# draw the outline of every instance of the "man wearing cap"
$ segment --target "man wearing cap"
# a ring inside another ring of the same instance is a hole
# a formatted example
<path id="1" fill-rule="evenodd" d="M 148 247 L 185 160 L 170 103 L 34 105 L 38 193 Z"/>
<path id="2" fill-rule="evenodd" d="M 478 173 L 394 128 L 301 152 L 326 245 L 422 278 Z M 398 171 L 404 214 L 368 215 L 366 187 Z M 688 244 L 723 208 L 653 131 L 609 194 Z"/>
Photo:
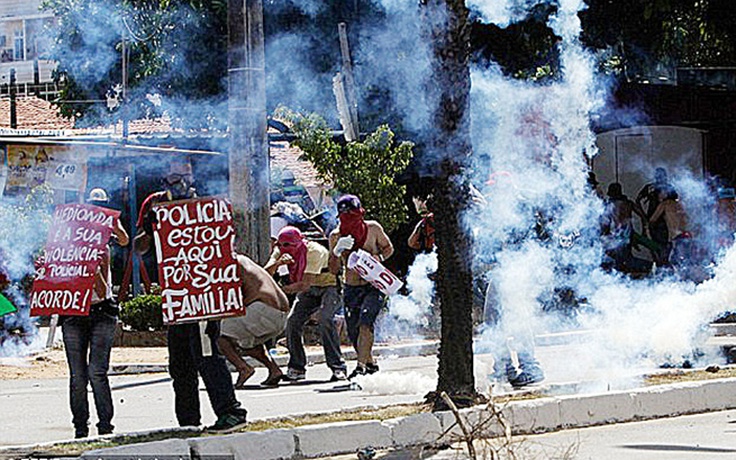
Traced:
<path id="1" fill-rule="evenodd" d="M 245 425 L 247 412 L 236 398 L 231 376 L 217 343 L 220 332 L 220 321 L 212 320 L 199 323 L 173 324 L 167 327 L 167 344 L 169 355 L 169 372 L 172 378 L 175 397 L 175 412 L 179 426 L 200 426 L 201 416 L 199 397 L 199 376 L 201 375 L 211 404 L 217 418 L 216 423 L 207 429 L 218 432 L 229 432 Z M 144 253 L 150 249 L 156 217 L 153 208 L 155 204 L 168 201 L 196 198 L 196 191 L 193 187 L 194 181 L 191 164 L 187 161 L 176 160 L 171 163 L 163 182 L 164 190 L 149 195 L 143 202 L 137 223 L 139 231 L 134 241 L 135 250 Z"/>
<path id="2" fill-rule="evenodd" d="M 111 423 L 114 411 L 108 376 L 109 363 L 114 334 L 117 321 L 118 308 L 113 298 L 110 249 L 108 245 L 95 272 L 90 311 L 88 316 L 60 316 L 66 356 L 69 368 L 70 380 L 70 403 L 75 431 L 75 438 L 83 438 L 89 436 L 89 405 L 87 389 L 91 383 L 98 419 L 97 430 L 99 435 L 112 434 L 114 427 Z M 94 188 L 90 192 L 86 203 L 97 206 L 107 207 L 109 200 L 106 191 L 100 188 Z M 119 219 L 115 220 L 111 239 L 121 246 L 126 246 L 130 240 Z"/>
<path id="3" fill-rule="evenodd" d="M 329 266 L 332 273 L 338 274 L 344 265 L 344 290 L 343 297 L 348 335 L 357 353 L 357 365 L 350 377 L 378 372 L 378 367 L 373 358 L 372 353 L 374 338 L 374 323 L 385 301 L 385 296 L 361 277 L 356 271 L 347 268 L 347 260 L 351 252 L 362 249 L 382 261 L 391 256 L 394 250 L 392 243 L 379 222 L 364 219 L 365 211 L 356 195 L 344 195 L 337 202 L 339 225 L 329 236 L 330 259 Z"/>
<path id="4" fill-rule="evenodd" d="M 303 342 L 304 325 L 315 312 L 319 311 L 319 331 L 327 365 L 332 371 L 331 381 L 347 380 L 346 366 L 341 353 L 339 336 L 335 323 L 335 316 L 341 305 L 336 276 L 329 269 L 329 250 L 316 242 L 307 240 L 298 228 L 291 226 L 286 226 L 278 233 L 276 245 L 265 268 L 272 275 L 282 266 L 287 266 L 289 273 L 289 281 L 283 288 L 284 292 L 296 295 L 296 300 L 287 321 L 286 329 L 287 347 L 290 353 L 290 359 L 284 380 L 296 381 L 305 379 L 306 367 L 307 362 Z"/>

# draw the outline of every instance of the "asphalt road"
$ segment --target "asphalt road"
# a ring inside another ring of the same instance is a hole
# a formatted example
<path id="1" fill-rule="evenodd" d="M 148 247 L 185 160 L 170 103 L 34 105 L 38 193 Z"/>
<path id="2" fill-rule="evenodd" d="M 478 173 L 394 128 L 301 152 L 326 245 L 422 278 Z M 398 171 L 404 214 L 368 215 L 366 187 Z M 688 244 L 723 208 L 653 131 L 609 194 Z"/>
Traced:
<path id="1" fill-rule="evenodd" d="M 258 368 L 249 383 L 252 388 L 237 391 L 237 396 L 249 413 L 249 420 L 254 420 L 309 413 L 332 412 L 350 408 L 419 402 L 436 386 L 437 360 L 435 356 L 398 358 L 389 356 L 380 358 L 381 371 L 363 382 L 363 390 L 332 391 L 346 386 L 345 382 L 335 383 L 327 382 L 332 373 L 323 363 L 308 367 L 309 384 L 283 384 L 276 388 L 260 388 L 258 383 L 266 378 L 266 369 Z M 69 439 L 73 433 L 68 402 L 68 381 L 64 379 L 28 380 L 0 381 L 0 446 L 16 446 Z M 583 343 L 553 344 L 537 347 L 537 356 L 548 376 L 543 384 L 556 394 L 624 389 L 638 386 L 637 376 L 658 369 L 612 369 L 610 361 L 590 362 Z M 167 374 L 144 374 L 129 376 L 111 376 L 116 414 L 113 421 L 118 433 L 173 427 L 177 426 L 173 409 L 173 390 Z M 476 360 L 476 383 L 481 389 L 488 380 L 485 376 L 491 371 L 491 355 L 477 355 Z M 204 387 L 200 385 L 202 423 L 209 425 L 215 422 Z M 495 396 L 511 388 L 497 386 L 492 389 Z M 94 405 L 90 394 L 91 424 L 95 424 Z M 349 371 L 355 366 L 355 362 L 348 362 Z"/>
<path id="2" fill-rule="evenodd" d="M 323 363 L 308 368 L 307 377 L 310 382 L 306 384 L 283 384 L 276 388 L 261 389 L 257 383 L 264 380 L 268 372 L 260 367 L 248 383 L 253 389 L 237 390 L 237 397 L 248 411 L 250 420 L 319 412 L 332 412 L 347 408 L 417 402 L 430 390 L 436 381 L 436 357 L 410 357 L 406 358 L 387 358 L 380 360 L 381 370 L 369 390 L 331 391 L 337 387 L 345 387 L 347 382 L 329 383 L 331 372 Z M 21 445 L 68 439 L 73 436 L 70 410 L 68 406 L 68 379 L 54 379 L 50 380 L 28 380 L 0 381 L 0 446 Z M 113 422 L 118 433 L 177 426 L 173 409 L 173 390 L 167 374 L 143 374 L 132 376 L 110 376 L 116 413 Z M 209 405 L 203 383 L 200 390 L 203 424 L 214 424 L 215 417 Z M 94 404 L 90 393 L 90 406 L 92 414 L 91 433 L 95 433 Z M 348 362 L 348 368 L 353 369 L 355 362 Z"/>

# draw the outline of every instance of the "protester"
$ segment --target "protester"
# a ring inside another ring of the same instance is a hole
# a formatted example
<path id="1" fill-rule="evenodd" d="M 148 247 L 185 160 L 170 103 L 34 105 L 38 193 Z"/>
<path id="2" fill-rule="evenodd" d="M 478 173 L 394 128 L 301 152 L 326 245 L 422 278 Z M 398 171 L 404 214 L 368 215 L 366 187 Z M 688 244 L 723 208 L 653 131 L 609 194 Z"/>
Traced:
<path id="1" fill-rule="evenodd" d="M 668 181 L 666 169 L 660 167 L 655 169 L 655 176 L 654 181 L 643 186 L 639 192 L 635 201 L 640 208 L 645 210 L 646 215 L 650 222 L 649 229 L 650 238 L 658 245 L 659 250 L 654 253 L 655 262 L 659 265 L 667 265 L 666 247 L 668 243 L 668 231 L 667 224 L 661 216 L 655 220 L 650 220 L 660 202 L 660 191 L 673 188 Z"/>
<path id="2" fill-rule="evenodd" d="M 641 220 L 642 228 L 645 233 L 648 226 L 648 220 L 641 208 L 624 194 L 620 183 L 614 182 L 608 186 L 602 225 L 602 232 L 606 254 L 612 259 L 617 270 L 626 271 L 633 261 L 632 248 L 632 241 L 641 241 L 641 236 L 635 232 L 632 215 L 636 214 Z"/>
<path id="3" fill-rule="evenodd" d="M 379 313 L 384 304 L 385 296 L 377 289 L 361 278 L 355 270 L 348 269 L 346 265 L 350 253 L 358 249 L 362 249 L 383 261 L 392 255 L 394 250 L 392 243 L 380 224 L 376 221 L 364 219 L 365 211 L 358 197 L 353 195 L 343 195 L 337 203 L 339 226 L 330 233 L 329 240 L 330 255 L 329 260 L 330 271 L 336 275 L 344 265 L 344 291 L 343 295 L 348 335 L 357 353 L 357 365 L 350 377 L 378 372 L 378 366 L 375 362 L 372 353 L 374 338 L 374 324 Z"/>
<path id="4" fill-rule="evenodd" d="M 83 438 L 89 435 L 89 417 L 88 384 L 91 384 L 98 420 L 97 427 L 98 435 L 112 434 L 114 427 L 111 422 L 114 414 L 114 410 L 108 376 L 110 356 L 117 321 L 118 309 L 113 296 L 110 248 L 108 246 L 102 256 L 94 277 L 90 311 L 88 316 L 60 316 L 64 346 L 70 374 L 70 403 L 75 431 L 75 438 Z M 105 189 L 95 188 L 90 191 L 87 204 L 106 207 L 109 200 Z M 115 219 L 111 240 L 122 246 L 127 246 L 129 238 L 119 219 Z"/>
<path id="5" fill-rule="evenodd" d="M 733 244 L 736 231 L 736 190 L 731 187 L 720 187 L 717 191 L 717 200 L 715 208 L 715 215 L 717 238 L 716 244 L 718 249 L 728 248 Z"/>
<path id="6" fill-rule="evenodd" d="M 416 211 L 422 217 L 416 225 L 408 239 L 407 243 L 410 248 L 420 252 L 430 252 L 434 249 L 435 239 L 434 214 L 429 209 L 427 202 L 431 197 L 427 198 L 414 197 L 413 200 Z"/>
<path id="7" fill-rule="evenodd" d="M 271 275 L 284 265 L 289 271 L 289 283 L 282 287 L 287 294 L 296 294 L 296 300 L 287 321 L 286 330 L 287 345 L 290 355 L 287 372 L 283 380 L 294 381 L 303 380 L 306 376 L 306 356 L 303 343 L 304 325 L 315 312 L 319 311 L 319 330 L 327 365 L 332 371 L 332 381 L 347 380 L 346 367 L 340 348 L 340 339 L 335 322 L 335 316 L 341 305 L 336 276 L 329 271 L 329 250 L 316 242 L 307 240 L 298 228 L 287 225 L 279 232 L 276 245 L 265 268 Z"/>
<path id="8" fill-rule="evenodd" d="M 255 369 L 242 358 L 240 351 L 246 355 L 255 359 L 264 365 L 269 373 L 267 379 L 260 383 L 264 386 L 276 386 L 282 377 L 282 372 L 269 353 L 265 344 L 280 335 L 284 330 L 289 309 L 289 303 L 286 296 L 269 273 L 246 256 L 240 255 L 236 257 L 243 270 L 243 293 L 246 315 L 222 319 L 221 325 L 221 335 L 217 341 L 222 352 L 238 371 L 239 375 L 235 384 L 235 389 L 242 389 L 247 380 L 255 373 Z"/>
<path id="9" fill-rule="evenodd" d="M 169 354 L 169 372 L 172 378 L 175 397 L 175 412 L 180 426 L 200 426 L 201 416 L 199 400 L 199 375 L 203 379 L 210 402 L 217 417 L 216 423 L 208 430 L 225 432 L 234 430 L 245 425 L 247 412 L 236 399 L 233 384 L 225 361 L 219 350 L 217 342 L 220 332 L 220 322 L 216 320 L 170 325 L 167 332 L 167 343 Z M 139 233 L 136 237 L 134 243 L 136 250 L 144 252 L 150 249 L 154 225 L 157 220 L 152 208 L 156 203 L 197 197 L 193 186 L 194 180 L 191 164 L 187 161 L 173 161 L 170 166 L 169 171 L 163 182 L 164 190 L 149 195 L 142 205 L 138 220 Z"/>
<path id="10" fill-rule="evenodd" d="M 668 231 L 668 241 L 663 255 L 666 265 L 670 265 L 687 270 L 687 265 L 691 262 L 692 250 L 692 235 L 688 229 L 688 224 L 687 215 L 677 193 L 674 188 L 671 187 L 660 190 L 659 195 L 660 202 L 649 220 L 651 224 L 659 219 L 665 220 Z"/>

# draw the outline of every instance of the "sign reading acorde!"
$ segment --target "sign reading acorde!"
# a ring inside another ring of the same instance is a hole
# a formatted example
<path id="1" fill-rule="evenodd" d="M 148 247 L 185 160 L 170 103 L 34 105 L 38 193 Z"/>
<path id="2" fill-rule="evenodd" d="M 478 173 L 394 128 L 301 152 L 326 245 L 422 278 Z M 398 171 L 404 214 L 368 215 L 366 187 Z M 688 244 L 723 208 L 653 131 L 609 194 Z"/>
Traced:
<path id="1" fill-rule="evenodd" d="M 100 207 L 81 204 L 57 205 L 53 214 L 44 255 L 37 268 L 31 296 L 31 315 L 38 316 L 55 314 L 84 316 L 89 314 L 95 273 L 107 249 L 107 245 L 120 212 Z"/>
<path id="2" fill-rule="evenodd" d="M 159 277 L 162 288 L 162 307 L 164 323 L 171 324 L 245 314 L 238 265 L 233 253 L 234 231 L 231 204 L 223 198 L 203 198 L 198 199 L 161 203 L 153 207 L 157 220 L 154 229 L 154 237 L 157 254 Z"/>

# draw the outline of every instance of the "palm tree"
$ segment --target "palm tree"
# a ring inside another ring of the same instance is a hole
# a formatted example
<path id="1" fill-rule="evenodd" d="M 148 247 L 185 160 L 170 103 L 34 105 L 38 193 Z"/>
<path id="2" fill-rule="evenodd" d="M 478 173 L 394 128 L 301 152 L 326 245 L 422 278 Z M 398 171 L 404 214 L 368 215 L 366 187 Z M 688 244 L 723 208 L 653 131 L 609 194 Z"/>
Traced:
<path id="1" fill-rule="evenodd" d="M 434 204 L 438 261 L 437 287 L 442 321 L 437 390 L 427 397 L 437 410 L 446 407 L 439 395 L 445 391 L 458 406 L 469 406 L 479 398 L 474 386 L 472 340 L 472 306 L 471 241 L 462 224 L 461 218 L 469 203 L 470 193 L 463 173 L 472 152 L 470 137 L 469 110 L 470 74 L 469 72 L 470 25 L 464 0 L 421 0 L 424 39 L 430 40 L 432 51 L 431 81 L 427 85 L 427 97 L 430 107 L 430 126 L 427 134 L 425 155 L 435 181 Z"/>

